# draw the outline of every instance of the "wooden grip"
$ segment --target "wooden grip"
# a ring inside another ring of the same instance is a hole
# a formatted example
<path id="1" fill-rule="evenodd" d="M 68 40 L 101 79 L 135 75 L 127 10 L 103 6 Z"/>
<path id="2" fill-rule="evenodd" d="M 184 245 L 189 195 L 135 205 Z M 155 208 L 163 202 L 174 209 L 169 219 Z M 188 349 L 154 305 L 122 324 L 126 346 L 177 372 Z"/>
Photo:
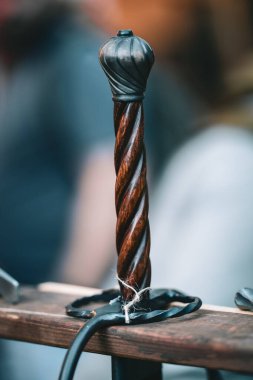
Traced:
<path id="1" fill-rule="evenodd" d="M 115 199 L 117 216 L 116 241 L 118 256 L 118 262 L 117 269 L 119 278 L 136 289 L 142 289 L 150 285 L 151 273 L 151 269 L 149 257 L 150 245 L 150 234 L 148 216 L 148 195 L 146 179 L 146 162 L 145 149 L 143 141 L 144 124 L 143 115 L 143 107 L 141 102 L 128 103 L 116 102 L 114 107 L 116 140 L 115 149 L 115 166 L 117 178 L 116 180 Z M 132 290 L 124 287 L 120 283 L 122 296 L 126 301 L 132 298 L 133 294 Z"/>
<path id="2" fill-rule="evenodd" d="M 150 285 L 151 275 L 151 268 L 149 256 L 150 246 L 150 233 L 148 217 L 148 194 L 146 178 L 146 158 L 144 142 L 144 120 L 142 99 L 143 99 L 147 79 L 154 60 L 152 49 L 145 41 L 133 35 L 131 31 L 120 31 L 117 36 L 107 42 L 100 51 L 100 62 L 109 80 L 113 94 L 114 106 L 114 121 L 116 141 L 115 146 L 115 168 L 117 177 L 116 181 L 115 198 L 117 218 L 116 237 L 116 243 L 118 255 L 118 262 L 117 269 L 119 278 L 138 291 Z M 120 283 L 122 297 L 126 302 L 134 297 L 134 292 Z"/>

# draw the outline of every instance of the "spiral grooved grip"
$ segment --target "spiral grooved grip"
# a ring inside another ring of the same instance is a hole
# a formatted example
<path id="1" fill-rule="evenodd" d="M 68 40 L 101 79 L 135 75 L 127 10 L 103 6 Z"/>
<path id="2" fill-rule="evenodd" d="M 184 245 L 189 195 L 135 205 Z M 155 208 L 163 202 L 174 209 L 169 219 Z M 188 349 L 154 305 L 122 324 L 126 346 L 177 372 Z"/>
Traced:
<path id="1" fill-rule="evenodd" d="M 150 233 L 148 217 L 148 194 L 146 180 L 146 164 L 145 149 L 143 141 L 144 124 L 143 121 L 143 107 L 141 102 L 127 103 L 115 102 L 115 129 L 116 137 L 115 152 L 116 186 L 115 190 L 116 200 L 117 224 L 116 229 L 116 243 L 118 255 L 118 262 L 117 269 L 119 278 L 136 289 L 142 289 L 150 285 L 151 273 L 151 269 L 149 257 L 150 245 Z M 133 292 L 120 284 L 121 288 L 121 292 L 124 300 L 130 300 L 133 296 Z"/>
<path id="2" fill-rule="evenodd" d="M 116 243 L 118 255 L 118 262 L 117 269 L 119 278 L 136 290 L 140 290 L 150 285 L 151 275 L 151 268 L 149 256 L 150 246 L 150 231 L 148 217 L 148 193 L 146 179 L 146 158 L 144 142 L 144 121 L 142 100 L 146 86 L 146 82 L 154 60 L 152 49 L 144 40 L 134 36 L 132 32 L 127 30 L 119 32 L 117 37 L 111 39 L 100 49 L 100 62 L 107 76 L 112 89 L 114 104 L 114 122 L 116 139 L 115 148 L 115 165 L 116 175 L 115 198 L 117 218 L 116 235 Z M 135 295 L 133 291 L 120 283 L 122 297 L 124 301 L 129 301 Z"/>

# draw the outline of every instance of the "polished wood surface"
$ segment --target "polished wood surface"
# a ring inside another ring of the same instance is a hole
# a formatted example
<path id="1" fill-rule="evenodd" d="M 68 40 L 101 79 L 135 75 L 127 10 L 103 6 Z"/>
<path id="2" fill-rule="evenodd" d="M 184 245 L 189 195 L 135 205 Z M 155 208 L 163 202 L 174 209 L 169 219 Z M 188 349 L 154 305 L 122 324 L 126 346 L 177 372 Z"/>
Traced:
<path id="1" fill-rule="evenodd" d="M 115 198 L 117 218 L 116 237 L 116 244 L 118 255 L 118 259 L 117 270 L 119 278 L 137 290 L 145 288 L 150 285 L 151 273 L 151 269 L 149 257 L 150 247 L 150 233 L 148 217 L 148 195 L 146 177 L 146 159 L 144 143 L 144 126 L 143 107 L 142 102 L 114 102 L 114 119 L 116 140 L 115 147 L 115 167 L 117 178 L 116 177 Z M 121 285 L 121 292 L 125 301 L 132 299 L 134 295 L 132 290 Z"/>
<path id="2" fill-rule="evenodd" d="M 253 373 L 253 313 L 241 312 L 237 309 L 209 307 L 204 306 L 200 310 L 191 315 L 187 315 L 182 317 L 157 323 L 134 326 L 116 326 L 102 330 L 94 335 L 86 347 L 87 351 L 129 358 L 181 364 L 247 372 Z M 39 289 L 26 287 L 21 289 L 21 302 L 16 305 L 7 304 L 0 298 L 0 337 L 60 347 L 68 347 L 84 322 L 65 315 L 64 306 L 75 298 L 75 290 L 71 287 L 69 293 L 66 285 L 62 291 L 60 287 L 45 286 Z M 83 295 L 90 295 L 93 290 L 83 288 Z M 77 289 L 78 296 L 81 289 Z"/>

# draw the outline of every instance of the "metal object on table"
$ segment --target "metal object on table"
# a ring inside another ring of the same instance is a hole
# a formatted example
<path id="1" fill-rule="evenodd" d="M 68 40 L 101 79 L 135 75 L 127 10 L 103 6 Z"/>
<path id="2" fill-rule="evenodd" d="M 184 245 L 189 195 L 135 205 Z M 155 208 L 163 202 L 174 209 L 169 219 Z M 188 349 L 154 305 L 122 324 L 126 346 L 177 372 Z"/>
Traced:
<path id="1" fill-rule="evenodd" d="M 0 294 L 7 302 L 12 303 L 17 303 L 19 300 L 19 285 L 18 281 L 17 281 L 6 272 L 0 268 Z"/>
<path id="2" fill-rule="evenodd" d="M 235 298 L 235 303 L 239 309 L 240 308 L 242 310 L 252 311 L 253 313 L 253 288 L 250 288 L 246 287 L 241 289 L 236 293 Z"/>

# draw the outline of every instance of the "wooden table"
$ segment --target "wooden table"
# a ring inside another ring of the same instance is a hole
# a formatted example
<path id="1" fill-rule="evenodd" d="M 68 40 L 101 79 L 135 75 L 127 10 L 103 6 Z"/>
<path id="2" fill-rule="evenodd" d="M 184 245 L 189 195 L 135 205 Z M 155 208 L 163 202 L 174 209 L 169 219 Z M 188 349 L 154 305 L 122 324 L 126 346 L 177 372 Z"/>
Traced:
<path id="1" fill-rule="evenodd" d="M 87 351 L 108 355 L 167 363 L 171 363 L 253 373 L 253 314 L 248 312 L 242 312 L 236 309 L 215 307 L 204 305 L 200 310 L 193 314 L 184 316 L 176 319 L 150 324 L 134 326 L 120 326 L 110 327 L 95 334 L 86 347 Z M 53 284 L 43 284 L 36 288 L 28 287 L 21 288 L 21 299 L 18 305 L 9 305 L 0 298 L 0 337 L 5 338 L 59 347 L 68 347 L 76 334 L 84 322 L 65 315 L 64 306 L 76 297 L 87 295 L 99 290 Z"/>

